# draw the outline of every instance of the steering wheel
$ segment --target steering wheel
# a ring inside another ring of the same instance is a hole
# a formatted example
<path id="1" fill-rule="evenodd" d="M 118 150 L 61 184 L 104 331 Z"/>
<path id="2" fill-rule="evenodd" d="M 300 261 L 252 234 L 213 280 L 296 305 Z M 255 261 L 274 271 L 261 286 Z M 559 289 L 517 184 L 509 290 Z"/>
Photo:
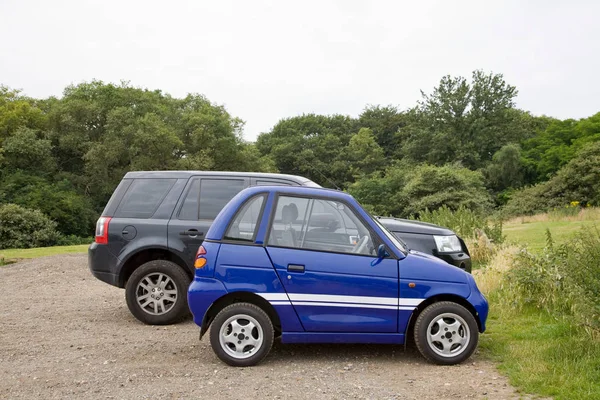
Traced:
<path id="1" fill-rule="evenodd" d="M 363 252 L 366 249 L 368 241 L 369 241 L 369 236 L 367 235 L 362 236 L 359 241 L 355 246 L 352 251 L 352 253 L 356 253 L 359 254 Z"/>

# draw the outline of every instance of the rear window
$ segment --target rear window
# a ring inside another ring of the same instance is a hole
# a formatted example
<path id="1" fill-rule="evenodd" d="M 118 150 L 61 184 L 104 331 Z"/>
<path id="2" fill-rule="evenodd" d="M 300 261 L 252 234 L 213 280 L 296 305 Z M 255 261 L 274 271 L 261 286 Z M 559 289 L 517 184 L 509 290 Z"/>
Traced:
<path id="1" fill-rule="evenodd" d="M 135 179 L 129 188 L 127 192 L 121 201 L 115 215 L 116 217 L 125 218 L 149 218 L 153 215 L 176 181 L 176 179 Z"/>
<path id="2" fill-rule="evenodd" d="M 244 180 L 226 179 L 202 179 L 200 187 L 200 201 L 199 218 L 204 219 L 213 220 L 225 205 L 238 193 L 243 190 L 245 185 Z"/>

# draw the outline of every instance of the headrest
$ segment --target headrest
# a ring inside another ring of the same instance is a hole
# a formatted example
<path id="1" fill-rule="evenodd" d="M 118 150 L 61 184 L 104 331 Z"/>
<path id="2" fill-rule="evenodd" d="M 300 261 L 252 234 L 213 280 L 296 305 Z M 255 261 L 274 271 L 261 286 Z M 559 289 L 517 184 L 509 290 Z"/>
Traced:
<path id="1" fill-rule="evenodd" d="M 291 223 L 295 222 L 298 216 L 298 209 L 295 203 L 291 203 L 287 205 L 285 205 L 282 209 L 282 219 L 284 223 Z"/>

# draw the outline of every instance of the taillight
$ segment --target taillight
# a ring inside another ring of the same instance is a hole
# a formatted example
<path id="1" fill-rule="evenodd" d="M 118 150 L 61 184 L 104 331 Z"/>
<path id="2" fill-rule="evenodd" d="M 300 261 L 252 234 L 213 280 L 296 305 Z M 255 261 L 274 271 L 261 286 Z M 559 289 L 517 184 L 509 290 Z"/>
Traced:
<path id="1" fill-rule="evenodd" d="M 97 222 L 96 227 L 95 238 L 95 242 L 99 244 L 108 244 L 108 230 L 111 217 L 100 217 Z"/>
<path id="2" fill-rule="evenodd" d="M 202 268 L 206 265 L 207 261 L 205 257 L 203 256 L 207 254 L 206 250 L 204 246 L 200 246 L 197 252 L 196 257 L 194 264 L 194 267 L 198 269 Z"/>

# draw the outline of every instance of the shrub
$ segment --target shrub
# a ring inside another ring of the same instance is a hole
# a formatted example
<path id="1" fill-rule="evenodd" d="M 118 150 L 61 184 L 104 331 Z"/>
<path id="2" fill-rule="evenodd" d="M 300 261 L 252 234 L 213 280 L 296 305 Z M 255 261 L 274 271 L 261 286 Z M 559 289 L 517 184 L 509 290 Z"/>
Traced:
<path id="1" fill-rule="evenodd" d="M 56 244 L 60 238 L 60 234 L 56 229 L 57 224 L 38 210 L 27 209 L 14 204 L 6 204 L 0 206 L 0 249 L 11 248 L 27 248 L 49 246 Z"/>
<path id="2" fill-rule="evenodd" d="M 433 210 L 445 206 L 452 210 L 462 208 L 484 212 L 490 209 L 492 204 L 491 198 L 483 184 L 483 177 L 480 172 L 472 171 L 458 165 L 451 165 L 437 166 L 425 164 L 415 165 L 400 162 L 396 165 L 387 169 L 383 176 L 371 176 L 360 179 L 349 187 L 348 191 L 368 209 L 380 215 L 392 215 L 400 217 L 411 215 L 426 209 Z"/>
<path id="3" fill-rule="evenodd" d="M 517 256 L 515 267 L 506 274 L 507 284 L 517 289 L 520 296 L 520 303 L 531 304 L 554 315 L 559 314 L 568 316 L 591 333 L 595 335 L 600 335 L 600 232 L 597 227 L 581 232 L 572 240 L 560 246 L 555 246 L 548 230 L 547 235 L 547 246 L 541 256 L 524 251 Z"/>
<path id="4" fill-rule="evenodd" d="M 93 242 L 95 238 L 91 237 L 81 237 L 73 235 L 63 235 L 65 236 L 60 236 L 60 237 L 57 242 L 56 245 L 63 246 L 78 245 L 89 244 Z"/>

